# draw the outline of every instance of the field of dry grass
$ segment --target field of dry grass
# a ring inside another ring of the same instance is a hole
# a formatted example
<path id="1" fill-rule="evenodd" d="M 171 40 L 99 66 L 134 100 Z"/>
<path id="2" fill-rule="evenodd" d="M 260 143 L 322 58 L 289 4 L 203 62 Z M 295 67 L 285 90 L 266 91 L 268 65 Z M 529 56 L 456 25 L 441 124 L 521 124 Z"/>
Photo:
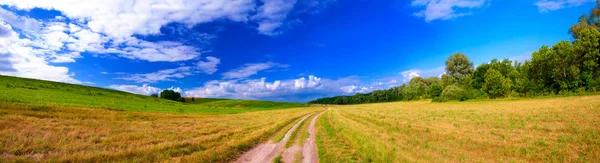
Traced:
<path id="1" fill-rule="evenodd" d="M 586 97 L 575 97 L 506 101 L 492 101 L 455 103 L 401 102 L 343 106 L 334 106 L 320 117 L 316 125 L 320 162 L 600 162 L 600 96 L 588 96 Z"/>
<path id="2" fill-rule="evenodd" d="M 72 107 L 0 102 L 0 162 L 12 162 L 17 161 L 36 162 L 40 161 L 59 162 L 168 162 L 176 161 L 189 162 L 228 162 L 234 160 L 244 151 L 261 142 L 265 141 L 290 124 L 297 122 L 298 118 L 323 109 L 320 107 L 274 110 L 226 115 L 211 115 L 156 113 L 121 111 Z"/>

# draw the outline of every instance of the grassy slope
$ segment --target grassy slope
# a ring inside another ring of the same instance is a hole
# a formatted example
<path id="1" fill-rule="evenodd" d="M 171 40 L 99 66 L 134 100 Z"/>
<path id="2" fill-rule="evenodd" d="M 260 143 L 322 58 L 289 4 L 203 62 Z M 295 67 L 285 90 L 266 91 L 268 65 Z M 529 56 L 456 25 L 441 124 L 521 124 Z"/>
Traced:
<path id="1" fill-rule="evenodd" d="M 179 113 L 193 113 L 224 114 L 241 113 L 246 112 L 287 108 L 302 107 L 308 106 L 307 104 L 242 100 L 235 100 L 213 99 L 200 100 L 188 103 L 183 103 L 140 95 L 133 94 L 119 91 L 93 87 L 61 83 L 46 81 L 5 76 L 0 76 L 0 101 L 27 103 L 36 104 L 51 105 L 72 106 L 94 108 L 102 108 L 114 110 L 156 112 Z"/>
<path id="2" fill-rule="evenodd" d="M 493 101 L 458 103 L 401 102 L 344 106 L 335 106 L 320 117 L 317 123 L 317 140 L 321 162 L 600 162 L 600 96 L 581 97 L 552 98 L 511 101 Z"/>

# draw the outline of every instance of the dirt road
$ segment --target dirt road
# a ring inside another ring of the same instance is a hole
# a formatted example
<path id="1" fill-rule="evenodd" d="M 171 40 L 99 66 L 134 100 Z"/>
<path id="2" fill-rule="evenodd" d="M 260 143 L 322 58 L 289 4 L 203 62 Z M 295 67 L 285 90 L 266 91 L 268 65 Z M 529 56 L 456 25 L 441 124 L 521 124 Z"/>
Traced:
<path id="1" fill-rule="evenodd" d="M 236 163 L 263 163 L 272 162 L 273 158 L 275 158 L 279 153 L 283 151 L 284 147 L 284 146 L 292 134 L 301 122 L 305 120 L 306 118 L 310 116 L 311 115 L 308 115 L 304 117 L 299 121 L 289 130 L 288 130 L 283 139 L 276 143 L 274 143 L 271 141 L 268 142 L 257 146 L 251 150 L 245 153 L 234 162 Z"/>
<path id="2" fill-rule="evenodd" d="M 318 114 L 312 119 L 309 128 L 308 126 L 309 137 L 305 142 L 302 148 L 302 153 L 303 157 L 302 159 L 302 163 L 317 163 L 319 162 L 318 153 L 318 149 L 316 143 L 314 127 L 317 119 L 321 114 L 327 111 L 327 110 L 324 111 Z"/>

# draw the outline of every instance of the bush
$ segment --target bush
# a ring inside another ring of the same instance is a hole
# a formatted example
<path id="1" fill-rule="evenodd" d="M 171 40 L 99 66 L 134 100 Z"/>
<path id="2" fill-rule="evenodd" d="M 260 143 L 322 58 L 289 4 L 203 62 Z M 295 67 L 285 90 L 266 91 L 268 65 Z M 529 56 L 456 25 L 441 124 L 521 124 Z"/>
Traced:
<path id="1" fill-rule="evenodd" d="M 177 101 L 181 102 L 185 102 L 185 98 L 181 97 L 180 97 L 176 99 L 178 100 Z"/>
<path id="2" fill-rule="evenodd" d="M 464 89 L 459 86 L 455 85 L 449 85 L 451 86 L 447 86 L 442 92 L 442 93 L 441 97 L 448 100 L 460 100 L 462 96 L 463 97 L 465 93 Z"/>
<path id="3" fill-rule="evenodd" d="M 158 98 L 159 97 L 158 94 L 151 94 L 150 97 L 154 97 Z"/>
<path id="4" fill-rule="evenodd" d="M 172 100 L 177 101 L 179 101 L 179 98 L 181 98 L 181 94 L 178 92 L 176 92 L 172 90 L 165 90 L 160 93 L 160 98 Z"/>

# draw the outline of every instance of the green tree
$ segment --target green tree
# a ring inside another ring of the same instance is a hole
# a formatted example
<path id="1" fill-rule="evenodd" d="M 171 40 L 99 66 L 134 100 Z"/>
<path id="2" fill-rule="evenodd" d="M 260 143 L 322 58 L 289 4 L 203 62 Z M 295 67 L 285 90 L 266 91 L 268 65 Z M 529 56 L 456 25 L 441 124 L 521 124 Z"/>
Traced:
<path id="1" fill-rule="evenodd" d="M 433 84 L 429 86 L 428 93 L 432 98 L 439 97 L 441 96 L 443 89 L 441 85 L 437 83 L 433 83 Z"/>
<path id="2" fill-rule="evenodd" d="M 581 74 L 583 82 L 585 82 L 588 89 L 596 88 L 600 86 L 600 30 L 593 28 L 583 29 L 579 34 L 579 37 L 575 40 L 573 45 L 575 52 L 581 55 L 582 59 L 582 70 Z"/>
<path id="3" fill-rule="evenodd" d="M 158 98 L 160 96 L 157 94 L 151 94 L 150 97 L 154 97 Z"/>
<path id="4" fill-rule="evenodd" d="M 466 93 L 465 89 L 463 87 L 456 85 L 449 85 L 442 91 L 441 98 L 443 98 L 445 100 L 458 100 L 463 101 L 467 99 L 465 95 Z"/>
<path id="5" fill-rule="evenodd" d="M 573 37 L 574 38 L 579 38 L 581 32 L 587 29 L 591 28 L 600 29 L 600 0 L 597 0 L 596 5 L 597 6 L 593 7 L 589 14 L 583 14 L 579 19 L 578 23 L 573 25 L 569 30 L 569 32 Z"/>
<path id="6" fill-rule="evenodd" d="M 490 65 L 486 63 L 479 65 L 476 69 L 473 74 L 473 85 L 472 83 L 473 88 L 477 89 L 481 89 L 482 87 L 485 82 L 485 75 L 488 70 L 490 67 Z"/>
<path id="7" fill-rule="evenodd" d="M 160 94 L 160 98 L 167 99 L 175 101 L 178 101 L 179 98 L 181 98 L 181 96 L 179 92 L 176 92 L 172 90 L 163 90 Z"/>
<path id="8" fill-rule="evenodd" d="M 485 78 L 485 82 L 482 87 L 482 90 L 490 95 L 490 97 L 495 98 L 506 96 L 506 94 L 510 91 L 511 85 L 512 82 L 507 78 L 503 76 L 500 72 L 494 69 L 491 69 L 486 72 Z"/>
<path id="9" fill-rule="evenodd" d="M 466 55 L 465 55 L 461 53 L 455 53 L 448 58 L 445 63 L 446 65 L 446 73 L 451 77 L 455 80 L 454 81 L 463 86 L 467 84 L 474 70 L 473 69 L 473 64 Z"/>

